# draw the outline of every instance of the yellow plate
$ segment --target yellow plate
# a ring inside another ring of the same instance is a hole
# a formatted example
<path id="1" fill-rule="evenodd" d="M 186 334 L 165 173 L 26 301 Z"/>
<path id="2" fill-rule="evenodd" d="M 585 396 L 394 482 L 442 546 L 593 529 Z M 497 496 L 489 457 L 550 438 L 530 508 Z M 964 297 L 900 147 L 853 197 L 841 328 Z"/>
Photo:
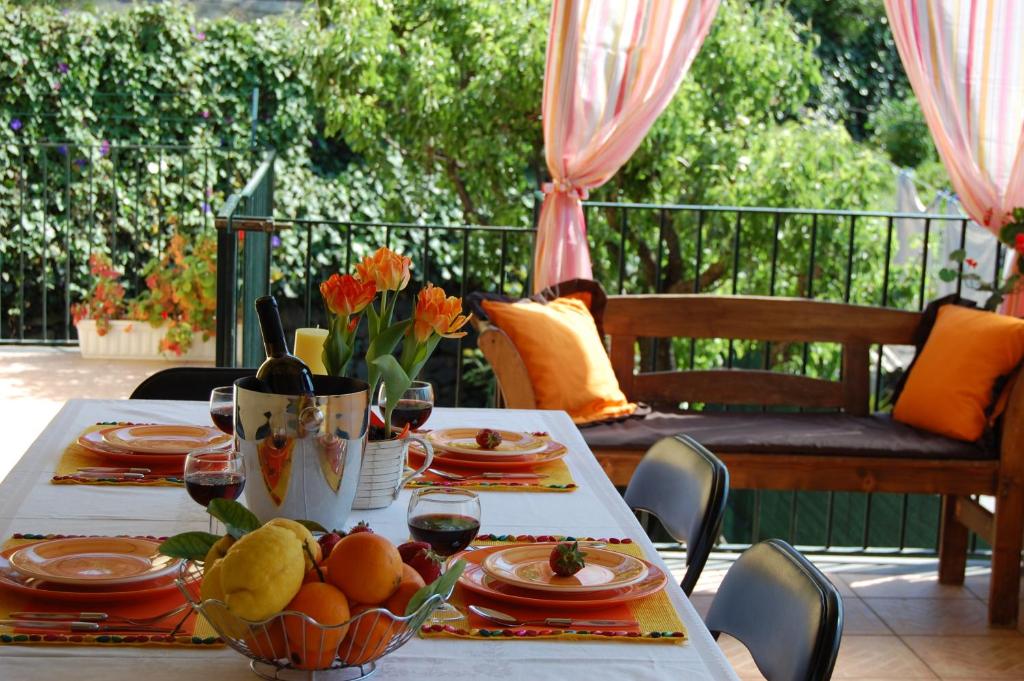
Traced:
<path id="1" fill-rule="evenodd" d="M 571 593 L 583 593 L 621 588 L 637 583 L 646 577 L 648 569 L 644 562 L 632 556 L 597 548 L 579 547 L 585 554 L 585 567 L 574 575 L 567 577 L 561 577 L 554 574 L 549 565 L 549 558 L 556 543 L 543 543 L 524 546 L 516 546 L 490 554 L 482 564 L 483 570 L 494 579 L 519 587 L 536 591 Z"/>
<path id="2" fill-rule="evenodd" d="M 118 427 L 102 431 L 103 440 L 112 447 L 125 451 L 156 454 L 179 453 L 197 449 L 227 445 L 232 437 L 212 427 L 184 425 L 142 425 Z"/>
<path id="3" fill-rule="evenodd" d="M 475 437 L 481 429 L 475 428 L 449 428 L 428 432 L 427 436 L 434 447 L 460 454 L 485 458 L 494 458 L 531 455 L 544 451 L 547 445 L 545 441 L 527 433 L 502 430 L 497 430 L 503 440 L 496 449 L 485 449 L 476 444 Z"/>
<path id="4" fill-rule="evenodd" d="M 158 554 L 158 542 L 143 539 L 124 537 L 81 537 L 50 540 L 32 544 L 11 554 L 9 558 L 10 565 L 21 574 L 54 583 L 96 586 L 136 583 L 153 579 L 175 572 L 181 560 Z"/>

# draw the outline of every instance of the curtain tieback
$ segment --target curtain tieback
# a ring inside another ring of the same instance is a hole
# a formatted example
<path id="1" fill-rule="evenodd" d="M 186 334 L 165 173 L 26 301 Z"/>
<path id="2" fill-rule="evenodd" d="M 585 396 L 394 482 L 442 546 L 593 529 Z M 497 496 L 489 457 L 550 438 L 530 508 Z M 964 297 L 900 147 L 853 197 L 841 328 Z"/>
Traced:
<path id="1" fill-rule="evenodd" d="M 544 194 L 557 193 L 562 193 L 570 195 L 574 195 L 581 200 L 586 200 L 588 196 L 587 188 L 576 185 L 569 181 L 555 181 L 542 183 L 541 190 Z"/>

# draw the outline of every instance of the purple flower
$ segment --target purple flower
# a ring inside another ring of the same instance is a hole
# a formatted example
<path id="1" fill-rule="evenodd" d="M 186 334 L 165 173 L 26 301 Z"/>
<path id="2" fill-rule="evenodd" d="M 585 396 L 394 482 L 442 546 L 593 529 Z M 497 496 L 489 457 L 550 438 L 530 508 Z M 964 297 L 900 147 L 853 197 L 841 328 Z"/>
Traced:
<path id="1" fill-rule="evenodd" d="M 69 64 L 62 62 L 57 65 L 57 69 L 59 73 L 63 74 L 67 74 L 69 71 Z"/>
<path id="2" fill-rule="evenodd" d="M 275 248 L 281 246 L 281 239 L 277 234 L 273 234 L 271 238 L 271 248 Z"/>
<path id="3" fill-rule="evenodd" d="M 100 156 L 103 157 L 109 153 L 111 148 L 111 144 L 109 140 L 105 139 L 101 141 L 99 148 Z"/>
<path id="4" fill-rule="evenodd" d="M 201 41 L 199 42 L 205 41 L 207 35 L 203 32 L 197 32 L 196 37 L 197 41 Z"/>
<path id="5" fill-rule="evenodd" d="M 16 132 L 20 130 L 24 126 L 21 120 L 17 118 L 12 118 L 9 125 L 12 130 Z"/>
<path id="6" fill-rule="evenodd" d="M 207 119 L 211 116 L 209 110 L 203 110 L 200 114 L 203 119 Z"/>
<path id="7" fill-rule="evenodd" d="M 74 161 L 74 163 L 77 167 L 81 169 L 87 166 L 89 162 L 86 158 L 79 158 Z"/>
<path id="8" fill-rule="evenodd" d="M 208 203 L 204 201 L 201 205 L 203 214 L 207 214 L 211 212 L 211 211 L 209 203 Z"/>
<path id="9" fill-rule="evenodd" d="M 57 150 L 59 154 L 63 156 L 67 156 L 68 152 L 68 148 L 67 145 L 62 144 L 57 147 Z"/>

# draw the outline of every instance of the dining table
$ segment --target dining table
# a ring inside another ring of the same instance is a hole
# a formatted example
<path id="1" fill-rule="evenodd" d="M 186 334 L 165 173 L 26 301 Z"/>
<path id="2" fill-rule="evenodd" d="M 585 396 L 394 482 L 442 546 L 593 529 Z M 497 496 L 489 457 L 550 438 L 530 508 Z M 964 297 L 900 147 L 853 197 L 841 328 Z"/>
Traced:
<path id="1" fill-rule="evenodd" d="M 208 515 L 181 487 L 58 485 L 51 481 L 58 458 L 83 429 L 99 422 L 209 424 L 209 410 L 206 402 L 74 399 L 65 404 L 0 485 L 0 536 L 7 538 L 15 533 L 166 536 L 189 530 L 206 530 Z M 585 678 L 589 681 L 666 679 L 723 680 L 738 678 L 698 614 L 673 578 L 666 587 L 672 605 L 687 629 L 684 643 L 583 640 L 482 640 L 415 637 L 378 662 L 374 678 L 382 680 L 424 678 L 531 680 Z M 473 408 L 436 408 L 427 427 L 466 427 L 545 432 L 570 450 L 565 460 L 578 487 L 566 493 L 480 491 L 482 534 L 549 534 L 629 538 L 643 549 L 649 560 L 668 571 L 642 527 L 604 473 L 568 414 L 558 411 Z M 0 644 L 0 679 L 46 680 L 59 678 L 72 680 L 255 679 L 246 659 L 228 646 L 161 648 Z M 347 528 L 361 520 L 396 544 L 408 540 L 406 513 L 410 492 L 404 489 L 387 508 L 352 512 L 336 524 Z"/>

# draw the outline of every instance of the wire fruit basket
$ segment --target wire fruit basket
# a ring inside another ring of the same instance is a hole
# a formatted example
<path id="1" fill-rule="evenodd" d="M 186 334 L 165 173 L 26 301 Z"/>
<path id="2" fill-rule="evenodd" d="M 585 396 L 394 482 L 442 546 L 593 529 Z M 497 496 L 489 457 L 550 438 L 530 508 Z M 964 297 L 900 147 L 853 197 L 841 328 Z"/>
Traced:
<path id="1" fill-rule="evenodd" d="M 185 561 L 175 582 L 195 612 L 206 619 L 228 645 L 250 659 L 251 670 L 261 678 L 280 680 L 324 678 L 352 681 L 370 676 L 376 669 L 376 662 L 406 643 L 450 594 L 435 594 L 422 603 L 417 610 L 407 616 L 398 616 L 381 607 L 364 611 L 342 624 L 331 626 L 321 625 L 306 614 L 295 611 L 284 611 L 262 621 L 255 622 L 242 619 L 230 612 L 225 603 L 219 600 L 201 600 L 200 593 L 203 571 L 201 563 Z"/>

